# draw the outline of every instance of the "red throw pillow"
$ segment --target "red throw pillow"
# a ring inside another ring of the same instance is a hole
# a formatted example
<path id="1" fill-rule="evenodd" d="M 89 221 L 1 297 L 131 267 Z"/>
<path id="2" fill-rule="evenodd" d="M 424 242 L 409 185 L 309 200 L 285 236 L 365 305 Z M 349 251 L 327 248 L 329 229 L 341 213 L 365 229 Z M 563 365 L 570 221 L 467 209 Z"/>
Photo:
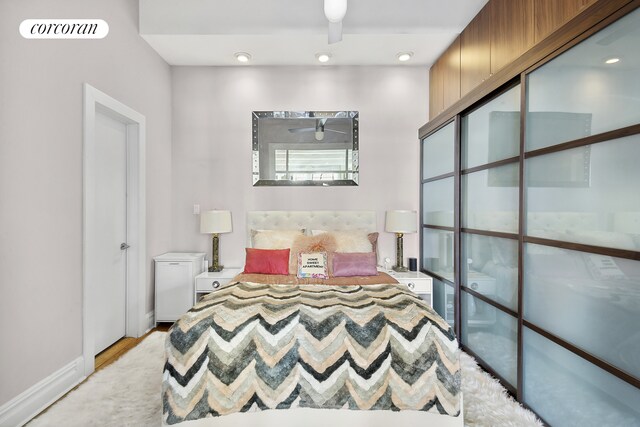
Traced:
<path id="1" fill-rule="evenodd" d="M 246 259 L 244 273 L 289 275 L 289 261 L 290 249 L 262 249 L 246 248 Z"/>

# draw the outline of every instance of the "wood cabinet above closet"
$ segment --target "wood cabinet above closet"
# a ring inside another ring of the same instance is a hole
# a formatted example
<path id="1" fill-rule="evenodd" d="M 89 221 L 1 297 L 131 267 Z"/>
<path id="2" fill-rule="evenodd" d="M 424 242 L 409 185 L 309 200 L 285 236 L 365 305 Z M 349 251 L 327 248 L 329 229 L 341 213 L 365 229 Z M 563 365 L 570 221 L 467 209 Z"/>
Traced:
<path id="1" fill-rule="evenodd" d="M 534 42 L 538 43 L 558 28 L 592 4 L 598 0 L 535 0 L 535 14 L 534 37 Z"/>
<path id="2" fill-rule="evenodd" d="M 461 94 L 464 95 L 488 78 L 491 71 L 490 64 L 491 30 L 491 16 L 490 9 L 493 3 L 489 2 L 473 19 L 460 35 L 461 45 L 461 63 L 460 80 Z"/>
<path id="3" fill-rule="evenodd" d="M 444 68 L 443 83 L 443 109 L 446 109 L 460 99 L 461 95 L 460 85 L 461 81 L 461 52 L 460 37 L 457 37 L 442 56 Z"/>
<path id="4" fill-rule="evenodd" d="M 438 59 L 431 67 L 429 71 L 429 119 L 431 119 L 437 115 L 444 111 L 444 107 L 443 92 L 444 88 L 443 84 L 444 78 L 444 74 L 442 70 L 442 59 Z"/>
<path id="5" fill-rule="evenodd" d="M 460 99 L 461 95 L 460 90 L 460 36 L 454 40 L 454 41 L 434 64 L 429 71 L 430 82 L 429 80 L 430 91 L 429 112 L 431 118 L 440 113 Z"/>
<path id="6" fill-rule="evenodd" d="M 534 43 L 534 0 L 490 0 L 491 42 L 491 74 L 495 73 L 532 47 Z"/>
<path id="7" fill-rule="evenodd" d="M 429 119 L 434 118 L 489 79 L 496 73 L 505 68 L 547 37 L 599 0 L 489 0 L 462 32 L 433 65 L 430 70 L 430 84 Z"/>

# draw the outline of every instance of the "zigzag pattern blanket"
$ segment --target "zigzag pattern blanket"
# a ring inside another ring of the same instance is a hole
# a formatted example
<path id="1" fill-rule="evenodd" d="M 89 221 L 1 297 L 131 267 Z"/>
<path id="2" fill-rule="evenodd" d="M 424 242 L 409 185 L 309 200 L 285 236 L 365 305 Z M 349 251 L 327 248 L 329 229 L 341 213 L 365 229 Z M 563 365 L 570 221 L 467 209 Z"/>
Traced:
<path id="1" fill-rule="evenodd" d="M 163 378 L 163 406 L 165 422 L 173 424 L 183 421 L 246 411 L 299 407 L 371 410 L 418 410 L 458 416 L 460 409 L 460 373 L 458 345 L 450 326 L 422 300 L 402 286 L 386 284 L 362 286 L 279 285 L 237 282 L 209 295 L 195 306 L 170 329 L 165 346 L 166 356 Z"/>

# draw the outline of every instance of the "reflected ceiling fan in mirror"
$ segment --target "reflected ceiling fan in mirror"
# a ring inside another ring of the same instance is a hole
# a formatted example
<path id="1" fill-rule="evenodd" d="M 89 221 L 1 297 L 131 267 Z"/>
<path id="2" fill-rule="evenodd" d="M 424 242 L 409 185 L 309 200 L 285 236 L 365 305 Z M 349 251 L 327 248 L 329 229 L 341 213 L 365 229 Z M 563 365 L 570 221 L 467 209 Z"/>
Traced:
<path id="1" fill-rule="evenodd" d="M 328 119 L 326 118 L 317 118 L 316 121 L 315 127 L 295 128 L 289 128 L 288 131 L 292 133 L 311 132 L 315 132 L 315 139 L 319 141 L 324 140 L 324 133 L 327 132 L 342 134 L 348 134 L 342 131 L 331 129 L 326 128 L 326 123 Z"/>
<path id="2" fill-rule="evenodd" d="M 347 11 L 347 0 L 324 0 L 324 12 L 326 17 L 329 22 L 328 33 L 328 43 L 333 44 L 342 40 L 342 21 Z"/>

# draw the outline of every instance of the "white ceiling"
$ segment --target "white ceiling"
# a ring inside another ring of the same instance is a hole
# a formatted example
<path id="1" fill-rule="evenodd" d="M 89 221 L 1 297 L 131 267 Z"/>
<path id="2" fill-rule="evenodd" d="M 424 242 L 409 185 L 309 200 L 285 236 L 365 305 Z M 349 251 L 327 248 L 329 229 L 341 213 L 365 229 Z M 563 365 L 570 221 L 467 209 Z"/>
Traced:
<path id="1" fill-rule="evenodd" d="M 317 65 L 316 53 L 327 52 L 333 55 L 328 65 L 398 65 L 397 52 L 414 51 L 414 57 L 406 65 L 430 66 L 477 13 L 488 0 L 348 0 L 348 10 L 343 22 L 344 40 L 331 46 L 327 42 L 327 23 L 323 10 L 323 0 L 139 0 L 140 10 L 139 20 L 141 36 L 171 65 L 239 65 L 234 56 L 234 52 L 247 52 L 253 55 L 249 65 Z"/>

